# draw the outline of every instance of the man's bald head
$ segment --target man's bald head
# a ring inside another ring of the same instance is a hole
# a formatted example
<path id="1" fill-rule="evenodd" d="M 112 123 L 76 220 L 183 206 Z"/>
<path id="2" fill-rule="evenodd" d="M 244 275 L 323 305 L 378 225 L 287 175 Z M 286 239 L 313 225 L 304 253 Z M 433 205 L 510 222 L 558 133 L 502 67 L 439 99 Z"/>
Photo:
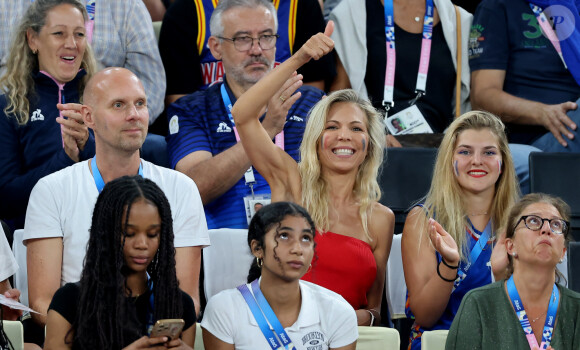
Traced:
<path id="1" fill-rule="evenodd" d="M 107 68 L 95 74 L 88 82 L 85 89 L 85 99 L 81 111 L 85 124 L 94 131 L 95 139 L 95 144 L 98 152 L 123 152 L 127 154 L 131 154 L 139 150 L 143 143 L 147 134 L 149 115 L 147 107 L 147 98 L 143 86 L 138 78 L 130 71 L 124 68 Z"/>
<path id="2" fill-rule="evenodd" d="M 83 104 L 87 105 L 94 108 L 104 93 L 113 85 L 115 85 L 121 81 L 134 80 L 143 90 L 143 85 L 137 76 L 128 69 L 120 67 L 109 67 L 97 72 L 88 82 L 84 90 L 83 99 Z"/>

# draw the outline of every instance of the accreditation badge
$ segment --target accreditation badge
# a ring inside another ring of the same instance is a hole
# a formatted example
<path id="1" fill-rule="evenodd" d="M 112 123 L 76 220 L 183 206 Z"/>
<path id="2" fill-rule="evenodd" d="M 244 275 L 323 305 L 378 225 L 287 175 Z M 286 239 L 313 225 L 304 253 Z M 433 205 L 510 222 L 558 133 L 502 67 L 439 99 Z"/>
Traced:
<path id="1" fill-rule="evenodd" d="M 416 105 L 413 105 L 385 119 L 385 123 L 390 133 L 393 135 L 416 134 L 433 133 L 433 131 L 424 117 Z"/>

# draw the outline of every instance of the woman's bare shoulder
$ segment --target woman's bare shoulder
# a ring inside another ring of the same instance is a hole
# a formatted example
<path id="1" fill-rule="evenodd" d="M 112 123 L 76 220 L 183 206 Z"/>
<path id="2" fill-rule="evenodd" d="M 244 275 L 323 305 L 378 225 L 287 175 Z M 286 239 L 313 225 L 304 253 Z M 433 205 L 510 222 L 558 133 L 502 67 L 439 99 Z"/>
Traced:
<path id="1" fill-rule="evenodd" d="M 369 226 L 371 233 L 377 237 L 380 240 L 386 237 L 392 237 L 394 229 L 395 219 L 395 215 L 391 209 L 377 202 L 372 204 L 372 213 L 369 220 Z"/>

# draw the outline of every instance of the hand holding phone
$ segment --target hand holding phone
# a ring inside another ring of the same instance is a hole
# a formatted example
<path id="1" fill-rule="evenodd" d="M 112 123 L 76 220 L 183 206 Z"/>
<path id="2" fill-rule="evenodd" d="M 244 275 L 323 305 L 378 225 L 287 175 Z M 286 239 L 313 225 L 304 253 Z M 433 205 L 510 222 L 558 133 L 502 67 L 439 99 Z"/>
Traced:
<path id="1" fill-rule="evenodd" d="M 164 336 L 171 340 L 178 338 L 181 333 L 184 326 L 184 319 L 161 319 L 156 322 L 151 332 L 150 336 L 151 338 L 160 337 Z"/>

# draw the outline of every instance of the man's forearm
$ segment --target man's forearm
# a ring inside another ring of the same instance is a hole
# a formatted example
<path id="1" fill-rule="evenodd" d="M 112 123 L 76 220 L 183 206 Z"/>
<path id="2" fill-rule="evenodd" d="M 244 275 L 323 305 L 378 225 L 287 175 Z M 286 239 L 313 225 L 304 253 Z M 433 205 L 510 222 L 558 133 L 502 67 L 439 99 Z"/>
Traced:
<path id="1" fill-rule="evenodd" d="M 235 185 L 243 176 L 245 172 L 251 165 L 241 143 L 237 143 L 236 145 L 216 155 L 203 161 L 188 169 L 185 173 L 194 180 L 199 190 L 204 205 L 209 203 L 223 194 Z"/>
<path id="2" fill-rule="evenodd" d="M 509 123 L 533 125 L 540 125 L 537 119 L 537 113 L 541 104 L 537 102 L 517 97 L 497 88 L 489 88 L 479 91 L 476 90 L 472 91 L 472 96 L 471 100 L 473 110 L 484 110 L 498 115 L 504 122 Z"/>

